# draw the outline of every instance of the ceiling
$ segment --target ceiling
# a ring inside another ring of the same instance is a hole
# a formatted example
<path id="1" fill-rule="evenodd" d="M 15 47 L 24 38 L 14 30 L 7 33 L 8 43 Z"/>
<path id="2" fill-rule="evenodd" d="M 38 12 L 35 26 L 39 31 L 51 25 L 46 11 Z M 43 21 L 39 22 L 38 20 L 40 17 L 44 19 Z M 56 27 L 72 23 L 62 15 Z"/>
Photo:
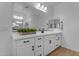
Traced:
<path id="1" fill-rule="evenodd" d="M 61 4 L 63 2 L 21 2 L 26 6 L 32 6 L 36 3 L 40 3 L 43 4 L 47 6 L 55 6 Z"/>

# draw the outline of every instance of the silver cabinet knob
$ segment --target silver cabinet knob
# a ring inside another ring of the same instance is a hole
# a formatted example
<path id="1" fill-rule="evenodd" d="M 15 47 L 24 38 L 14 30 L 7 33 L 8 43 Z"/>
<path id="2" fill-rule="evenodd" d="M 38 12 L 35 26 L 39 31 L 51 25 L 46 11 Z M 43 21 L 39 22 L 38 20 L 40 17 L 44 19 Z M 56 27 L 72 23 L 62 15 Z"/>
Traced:
<path id="1" fill-rule="evenodd" d="M 53 41 L 49 40 L 49 44 L 53 43 L 51 42 Z"/>

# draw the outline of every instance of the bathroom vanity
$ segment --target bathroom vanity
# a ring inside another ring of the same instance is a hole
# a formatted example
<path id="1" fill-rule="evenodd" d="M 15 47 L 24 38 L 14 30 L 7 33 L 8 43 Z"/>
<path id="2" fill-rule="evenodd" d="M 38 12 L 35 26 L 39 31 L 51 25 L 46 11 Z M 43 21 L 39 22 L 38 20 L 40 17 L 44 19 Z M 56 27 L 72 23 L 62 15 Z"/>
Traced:
<path id="1" fill-rule="evenodd" d="M 55 30 L 51 31 L 45 31 L 44 33 L 38 32 L 36 34 L 24 35 L 19 35 L 19 34 L 14 32 L 12 33 L 13 43 L 13 55 L 16 56 L 45 56 L 52 52 L 53 51 L 60 46 L 61 46 L 62 42 L 61 44 L 62 38 L 62 33 L 64 33 L 60 30 Z"/>

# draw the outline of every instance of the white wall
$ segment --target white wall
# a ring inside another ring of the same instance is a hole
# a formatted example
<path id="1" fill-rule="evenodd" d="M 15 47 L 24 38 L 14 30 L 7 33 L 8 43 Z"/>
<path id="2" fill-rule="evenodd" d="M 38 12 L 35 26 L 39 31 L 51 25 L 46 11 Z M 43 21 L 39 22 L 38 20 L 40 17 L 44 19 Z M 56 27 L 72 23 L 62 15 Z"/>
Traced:
<path id="1" fill-rule="evenodd" d="M 79 3 L 63 3 L 59 4 L 59 5 L 54 7 L 54 17 L 60 16 L 60 17 L 64 19 L 64 47 L 77 51 L 79 51 Z"/>
<path id="2" fill-rule="evenodd" d="M 11 55 L 11 49 L 12 51 L 11 47 L 12 49 L 11 43 L 12 45 L 11 39 L 12 41 L 10 31 L 11 30 L 11 26 L 12 16 L 11 18 L 12 14 L 12 3 L 10 2 L 11 3 L 7 2 L 0 2 L 0 55 L 4 56 L 5 55 Z"/>

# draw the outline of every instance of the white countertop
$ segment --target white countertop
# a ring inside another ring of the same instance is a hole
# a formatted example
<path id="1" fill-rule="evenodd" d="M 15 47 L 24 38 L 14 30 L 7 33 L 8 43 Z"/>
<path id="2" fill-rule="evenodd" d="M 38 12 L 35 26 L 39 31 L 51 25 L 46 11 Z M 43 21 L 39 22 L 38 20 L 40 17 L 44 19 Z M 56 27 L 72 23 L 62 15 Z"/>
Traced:
<path id="1" fill-rule="evenodd" d="M 24 38 L 27 38 L 39 36 L 42 36 L 50 34 L 62 33 L 62 31 L 57 29 L 56 29 L 52 31 L 46 31 L 43 33 L 39 32 L 41 31 L 36 32 L 36 34 L 23 35 L 20 35 L 20 34 L 16 32 L 12 32 L 12 37 L 15 41 L 16 40 Z"/>

